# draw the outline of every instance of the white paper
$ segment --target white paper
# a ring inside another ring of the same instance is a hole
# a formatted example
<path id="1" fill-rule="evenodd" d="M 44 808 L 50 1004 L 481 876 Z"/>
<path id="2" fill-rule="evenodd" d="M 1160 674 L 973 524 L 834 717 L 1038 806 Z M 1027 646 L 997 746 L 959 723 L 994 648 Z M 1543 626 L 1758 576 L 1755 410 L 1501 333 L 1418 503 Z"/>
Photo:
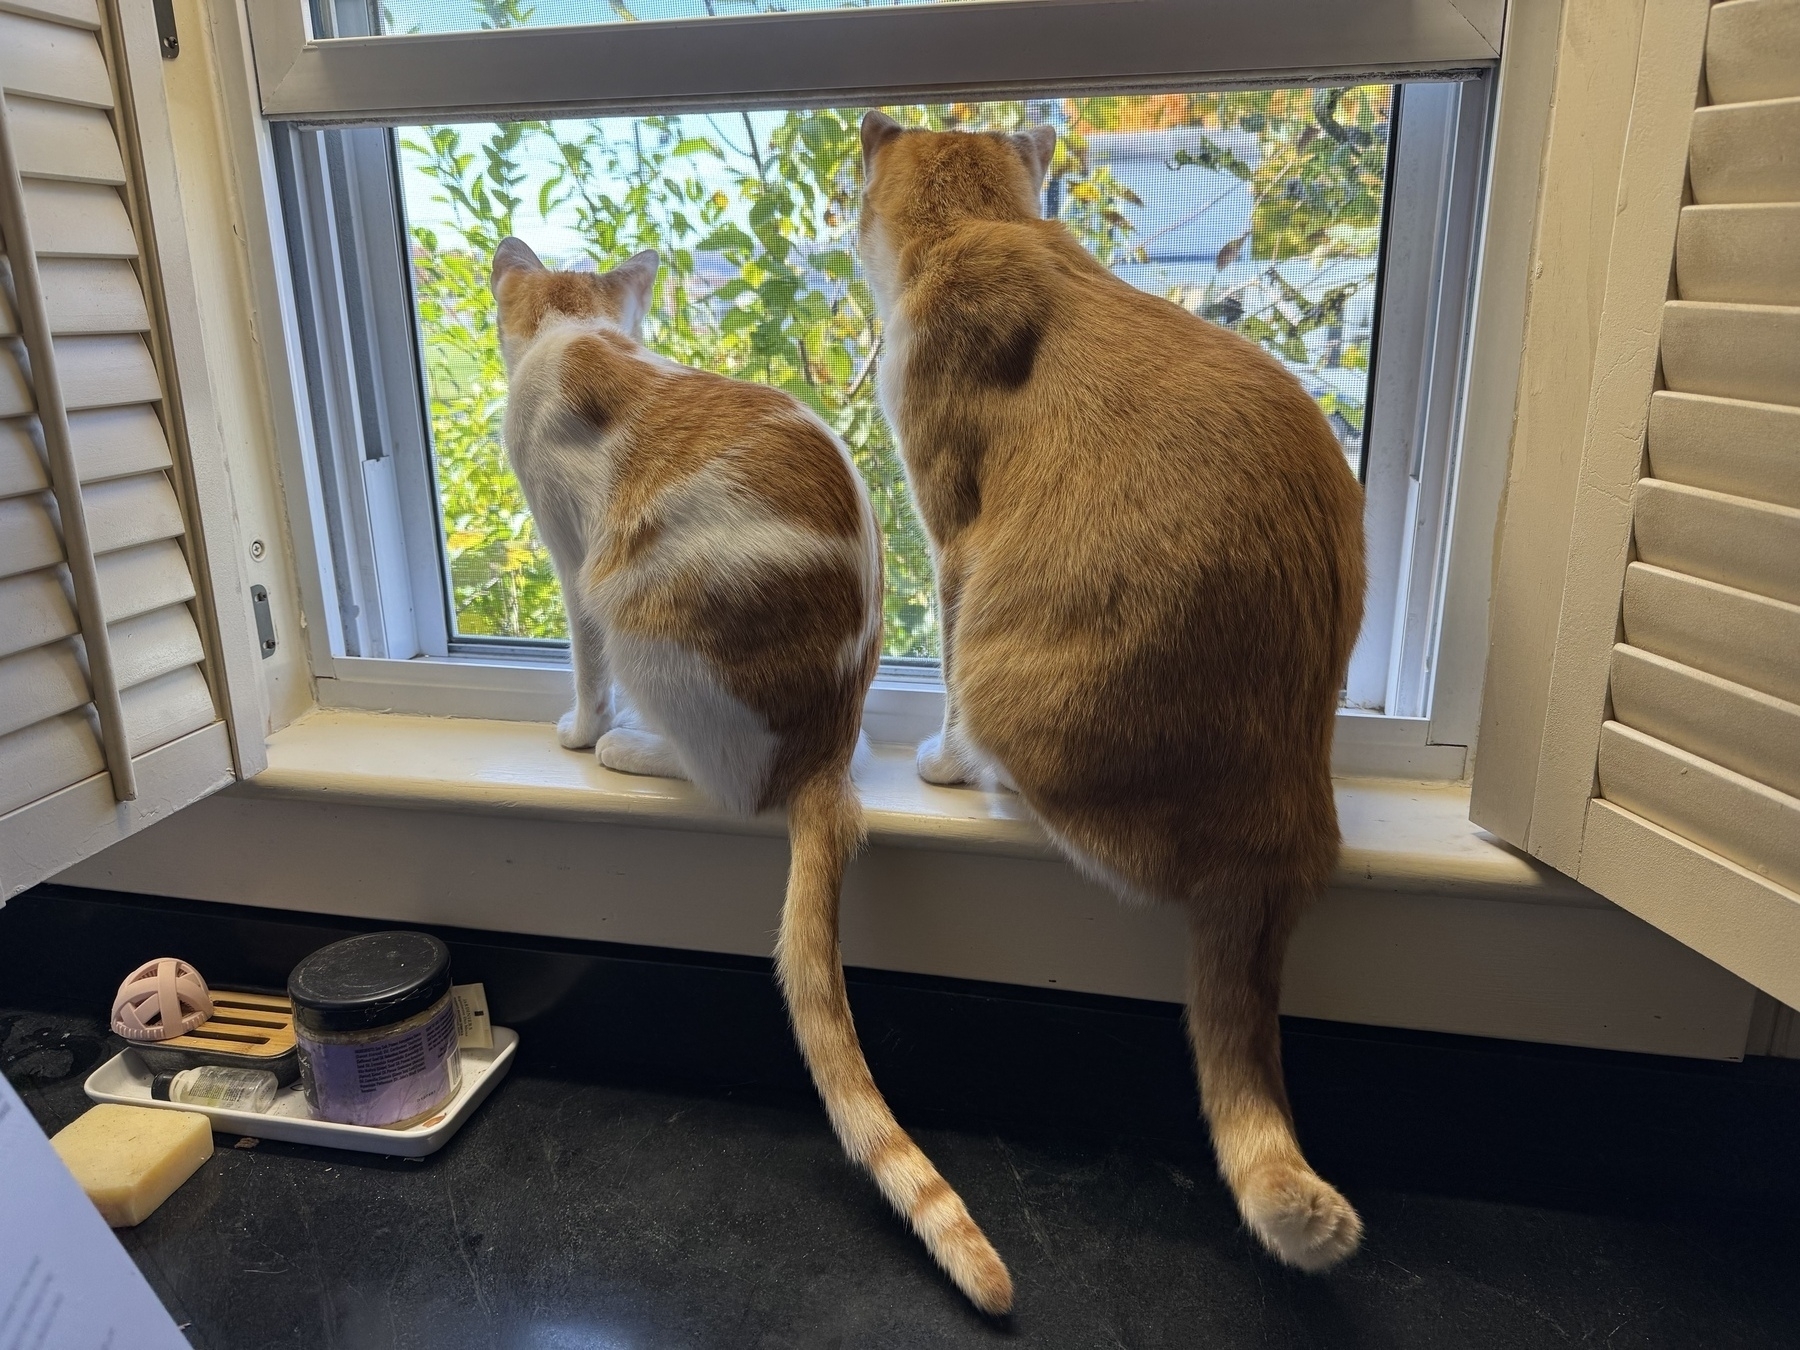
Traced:
<path id="1" fill-rule="evenodd" d="M 0 1076 L 0 1350 L 189 1350 L 189 1345 L 131 1259 L 63 1163 L 11 1085 Z"/>
<path id="2" fill-rule="evenodd" d="M 492 1025 L 488 1009 L 484 985 L 477 983 L 452 986 L 452 1003 L 454 1010 L 459 1049 L 474 1049 L 491 1050 L 493 1046 Z"/>

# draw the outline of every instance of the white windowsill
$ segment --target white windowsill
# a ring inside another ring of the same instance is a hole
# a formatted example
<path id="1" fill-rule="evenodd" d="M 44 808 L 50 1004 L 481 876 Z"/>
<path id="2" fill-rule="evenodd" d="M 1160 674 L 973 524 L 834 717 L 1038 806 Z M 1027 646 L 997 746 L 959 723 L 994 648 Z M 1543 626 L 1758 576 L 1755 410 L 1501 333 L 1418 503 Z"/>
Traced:
<path id="1" fill-rule="evenodd" d="M 342 803 L 736 834 L 781 835 L 786 826 L 776 813 L 745 820 L 722 812 L 687 783 L 620 774 L 599 766 L 591 752 L 564 751 L 548 723 L 417 716 L 320 708 L 268 738 L 269 768 L 238 790 L 244 794 Z M 1334 888 L 1591 905 L 1604 903 L 1576 883 L 1498 842 L 1468 821 L 1468 791 L 1464 785 L 1373 779 L 1338 779 L 1337 793 L 1344 848 Z M 872 843 L 1037 859 L 1059 856 L 1012 794 L 933 787 L 915 776 L 910 749 L 880 744 L 858 775 Z"/>
<path id="2" fill-rule="evenodd" d="M 427 717 L 551 724 L 566 710 L 571 696 L 567 663 L 466 657 L 397 660 L 338 657 L 314 682 L 321 708 L 419 715 Z M 1464 776 L 1468 756 L 1464 745 L 1432 743 L 1430 718 L 1397 717 L 1344 708 L 1338 714 L 1333 756 L 1334 773 L 1342 778 L 1372 778 L 1454 783 Z M 872 742 L 913 746 L 940 728 L 943 714 L 942 685 L 929 675 L 882 670 L 865 703 L 864 727 Z"/>
<path id="3" fill-rule="evenodd" d="M 778 813 L 747 820 L 724 815 L 683 783 L 620 775 L 558 745 L 549 723 L 417 716 L 320 707 L 269 738 L 268 769 L 73 867 L 60 878 L 70 884 L 287 910 L 704 952 L 768 956 L 779 915 L 788 854 Z M 1283 1010 L 1297 1016 L 1669 1054 L 1741 1056 L 1753 1006 L 1748 986 L 1624 911 L 1477 830 L 1467 819 L 1467 789 L 1455 784 L 1343 778 L 1336 785 L 1345 846 L 1335 881 L 1298 924 L 1284 974 Z M 1058 858 L 1012 796 L 922 784 L 904 748 L 880 745 L 861 781 L 871 840 L 846 877 L 840 943 L 846 964 L 936 976 L 1172 1002 L 1184 997 L 1186 937 L 1177 907 L 1123 905 Z"/>

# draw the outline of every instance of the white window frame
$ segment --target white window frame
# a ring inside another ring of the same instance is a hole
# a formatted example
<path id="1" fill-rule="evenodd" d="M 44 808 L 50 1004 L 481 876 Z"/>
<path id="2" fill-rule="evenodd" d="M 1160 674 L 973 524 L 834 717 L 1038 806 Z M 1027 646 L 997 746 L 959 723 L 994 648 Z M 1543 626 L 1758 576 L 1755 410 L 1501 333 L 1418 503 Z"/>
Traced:
<path id="1" fill-rule="evenodd" d="M 376 36 L 356 17 L 359 0 L 315 0 L 332 33 L 317 32 L 308 0 L 246 0 L 264 116 L 310 124 L 401 124 L 442 119 L 451 108 L 464 120 L 667 112 L 688 108 L 821 106 L 950 100 L 1014 91 L 1163 89 L 1201 84 L 1328 84 L 1430 75 L 1452 78 L 1491 69 L 1498 59 L 1505 0 L 1133 0 L 977 0 L 666 21 Z"/>
<path id="2" fill-rule="evenodd" d="M 1353 659 L 1335 761 L 1341 775 L 1457 779 L 1466 773 L 1485 646 L 1487 541 L 1459 541 L 1462 427 L 1477 342 L 1470 325 L 1494 133 L 1498 4 L 1479 29 L 1447 3 L 1381 4 L 1346 13 L 1308 0 L 1256 5 L 1230 0 L 1202 7 L 1173 0 L 1020 0 L 709 20 L 413 36 L 316 36 L 303 0 L 247 0 L 262 99 L 266 186 L 289 252 L 309 261 L 281 282 L 298 290 L 283 308 L 301 464 L 288 495 L 303 595 L 318 701 L 325 706 L 534 721 L 553 719 L 567 702 L 566 656 L 558 644 L 461 642 L 452 634 L 404 251 L 391 137 L 371 125 L 436 120 L 762 106 L 1044 90 L 1333 82 L 1429 75 L 1400 98 L 1389 194 L 1417 204 L 1389 222 L 1366 438 L 1371 582 L 1364 636 Z M 875 740 L 914 742 L 937 727 L 943 694 L 933 668 L 888 661 L 869 696 L 867 726 Z M 845 84 L 788 86 L 741 53 L 747 43 L 805 47 L 805 71 L 833 70 Z M 363 0 L 339 0 L 321 12 L 338 33 L 368 27 Z M 983 37 L 996 22 L 1040 33 L 1028 49 Z M 1483 604 L 1482 623 L 1457 622 L 1448 610 L 1471 596 Z M 365 462 L 359 425 L 392 454 Z M 425 85 L 457 91 L 455 104 L 424 102 Z M 1170 51 L 1194 51 L 1194 65 L 1170 68 Z M 558 83 L 566 61 L 584 73 L 577 85 Z M 734 55 L 724 66 L 708 65 L 712 43 Z M 945 85 L 945 50 L 963 51 Z M 595 74 L 628 66 L 631 80 Z"/>

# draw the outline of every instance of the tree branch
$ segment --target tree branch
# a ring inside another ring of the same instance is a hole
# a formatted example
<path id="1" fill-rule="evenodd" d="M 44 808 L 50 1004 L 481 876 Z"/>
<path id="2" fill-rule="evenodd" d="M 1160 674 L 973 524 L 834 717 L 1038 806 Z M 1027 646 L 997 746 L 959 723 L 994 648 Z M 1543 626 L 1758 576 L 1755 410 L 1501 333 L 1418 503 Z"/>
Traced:
<path id="1" fill-rule="evenodd" d="M 854 398 L 873 370 L 884 340 L 884 336 L 877 338 L 864 364 L 847 389 L 845 397 L 847 402 Z"/>
<path id="2" fill-rule="evenodd" d="M 752 123 L 746 111 L 741 111 L 740 115 L 749 140 L 751 154 L 759 178 L 766 178 L 764 161 L 759 148 Z"/>

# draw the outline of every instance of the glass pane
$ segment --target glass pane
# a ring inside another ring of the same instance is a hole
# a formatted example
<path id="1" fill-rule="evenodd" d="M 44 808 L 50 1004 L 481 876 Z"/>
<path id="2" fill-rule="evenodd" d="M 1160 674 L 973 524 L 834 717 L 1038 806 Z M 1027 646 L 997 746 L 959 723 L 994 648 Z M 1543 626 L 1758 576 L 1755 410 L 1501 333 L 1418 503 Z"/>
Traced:
<path id="1" fill-rule="evenodd" d="M 491 250 L 507 232 L 523 236 L 551 265 L 611 266 L 645 245 L 660 248 L 665 261 L 658 305 L 645 325 L 646 343 L 679 361 L 780 386 L 805 401 L 846 441 L 870 488 L 886 542 L 885 650 L 889 656 L 936 656 L 939 642 L 928 556 L 870 377 L 881 331 L 854 256 L 861 108 L 408 128 L 397 131 L 457 634 L 462 636 L 563 637 L 568 630 L 553 572 L 498 439 L 505 384 L 486 281 Z M 1123 278 L 1249 336 L 1284 361 L 1325 409 L 1353 467 L 1360 462 L 1392 87 L 1358 87 L 928 106 L 889 110 L 911 124 L 1002 128 L 1049 120 L 1062 133 L 1045 204 Z"/>
<path id="2" fill-rule="evenodd" d="M 890 8 L 902 4 L 933 3 L 937 0 L 383 0 L 380 11 L 383 34 L 433 33 L 527 26 L 568 25 L 707 18 L 838 9 Z"/>

